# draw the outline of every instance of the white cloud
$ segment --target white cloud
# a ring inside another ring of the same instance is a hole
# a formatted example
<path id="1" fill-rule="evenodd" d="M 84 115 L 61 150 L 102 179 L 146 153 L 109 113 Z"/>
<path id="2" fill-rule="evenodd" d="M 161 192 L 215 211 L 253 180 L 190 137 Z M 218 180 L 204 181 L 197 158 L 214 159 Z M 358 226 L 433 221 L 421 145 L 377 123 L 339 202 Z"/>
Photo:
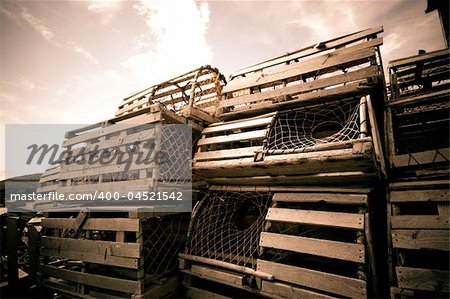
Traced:
<path id="1" fill-rule="evenodd" d="M 114 17 L 117 13 L 119 10 L 121 5 L 121 1 L 119 0 L 93 0 L 95 1 L 90 1 L 88 6 L 88 10 L 98 14 L 101 18 L 101 23 L 104 25 L 108 24 Z"/>
<path id="2" fill-rule="evenodd" d="M 146 52 L 130 57 L 121 64 L 130 69 L 135 79 L 142 85 L 154 84 L 204 64 L 209 64 L 212 59 L 212 52 L 206 38 L 206 33 L 209 21 L 209 7 L 207 3 L 200 3 L 198 6 L 194 0 L 187 1 L 167 1 L 163 2 L 147 1 L 141 1 L 141 4 L 132 5 L 137 14 L 143 16 L 152 36 L 155 40 L 148 46 L 149 40 L 141 39 L 148 50 Z"/>
<path id="3" fill-rule="evenodd" d="M 103 71 L 105 77 L 109 80 L 114 82 L 118 82 L 122 81 L 122 77 L 121 76 L 116 70 L 107 69 Z"/>

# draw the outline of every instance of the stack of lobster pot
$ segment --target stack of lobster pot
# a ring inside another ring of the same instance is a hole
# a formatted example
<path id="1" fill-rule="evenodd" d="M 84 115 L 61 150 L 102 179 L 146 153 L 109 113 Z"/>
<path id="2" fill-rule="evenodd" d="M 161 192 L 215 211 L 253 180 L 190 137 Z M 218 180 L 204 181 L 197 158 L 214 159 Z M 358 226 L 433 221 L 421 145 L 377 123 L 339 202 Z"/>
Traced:
<path id="1" fill-rule="evenodd" d="M 386 173 L 380 133 L 383 129 L 383 113 L 386 97 L 384 78 L 379 48 L 382 44 L 382 27 L 376 27 L 325 41 L 260 63 L 235 72 L 224 89 L 214 117 L 221 119 L 202 130 L 193 162 L 194 174 L 209 184 L 206 196 L 194 207 L 185 252 L 179 255 L 181 271 L 185 273 L 186 296 L 194 298 L 266 296 L 276 298 L 291 298 L 295 297 L 324 298 L 339 297 L 362 298 L 380 295 L 380 263 L 377 246 L 385 247 L 379 236 L 386 224 L 373 216 L 386 207 L 384 188 L 381 193 L 378 188 Z"/>
<path id="2" fill-rule="evenodd" d="M 426 53 L 389 62 L 390 94 L 387 111 L 386 134 L 388 147 L 390 175 L 388 193 L 388 227 L 390 282 L 392 298 L 415 297 L 437 298 L 449 296 L 449 185 L 448 181 L 449 167 L 449 95 L 449 48 L 438 51 Z"/>
<path id="3" fill-rule="evenodd" d="M 66 133 L 63 148 L 70 154 L 48 169 L 41 178 L 41 185 L 38 191 L 42 193 L 54 191 L 64 195 L 77 194 L 94 196 L 95 202 L 85 208 L 63 203 L 35 208 L 44 210 L 46 217 L 41 222 L 43 228 L 40 252 L 43 259 L 39 269 L 39 283 L 46 289 L 51 289 L 62 295 L 81 298 L 104 297 L 125 298 L 162 298 L 179 291 L 180 280 L 177 270 L 177 254 L 184 249 L 190 214 L 173 206 L 165 212 L 152 205 L 152 201 L 138 201 L 164 196 L 153 191 L 161 189 L 175 191 L 178 187 L 192 184 L 191 166 L 192 148 L 189 139 L 199 135 L 206 125 L 218 121 L 212 116 L 224 79 L 218 70 L 209 66 L 204 66 L 180 76 L 138 92 L 123 100 L 113 118 Z M 167 152 L 169 161 L 161 164 L 155 157 L 159 152 Z M 182 124 L 187 130 L 177 131 L 171 124 Z M 144 164 L 135 152 L 151 158 Z M 100 155 L 110 162 L 93 159 Z M 115 205 L 116 200 L 125 203 L 119 207 Z M 122 152 L 125 156 L 115 155 Z"/>

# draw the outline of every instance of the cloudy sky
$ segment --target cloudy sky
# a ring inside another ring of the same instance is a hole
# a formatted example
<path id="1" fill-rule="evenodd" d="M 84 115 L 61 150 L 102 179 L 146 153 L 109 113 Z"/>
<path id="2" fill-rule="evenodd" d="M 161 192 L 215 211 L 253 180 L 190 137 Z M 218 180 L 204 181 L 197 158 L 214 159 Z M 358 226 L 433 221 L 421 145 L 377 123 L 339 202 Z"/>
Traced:
<path id="1" fill-rule="evenodd" d="M 444 44 L 437 13 L 425 14 L 426 0 L 372 1 L 219 1 L 203 2 L 188 0 L 158 2 L 150 1 L 14 1 L 0 0 L 0 137 L 4 139 L 4 123 L 91 123 L 112 117 L 121 99 L 133 92 L 204 64 L 210 64 L 218 68 L 227 76 L 235 70 L 281 54 L 341 35 L 384 24 L 382 54 L 386 68 L 388 60 L 416 54 L 419 48 L 429 51 L 443 48 Z M 4 161 L 0 161 L 0 170 L 4 169 Z M 0 153 L 4 152 L 2 141 Z M 1 170 L 0 179 L 5 174 Z"/>

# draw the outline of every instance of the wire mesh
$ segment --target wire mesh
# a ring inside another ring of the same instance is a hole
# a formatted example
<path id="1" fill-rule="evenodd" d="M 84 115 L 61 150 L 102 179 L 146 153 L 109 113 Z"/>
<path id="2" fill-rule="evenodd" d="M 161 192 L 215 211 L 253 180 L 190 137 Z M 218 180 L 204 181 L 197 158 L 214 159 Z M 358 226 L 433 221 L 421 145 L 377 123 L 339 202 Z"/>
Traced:
<path id="1" fill-rule="evenodd" d="M 144 243 L 143 250 L 145 273 L 154 276 L 161 276 L 173 270 L 177 267 L 177 257 L 184 247 L 186 239 L 188 223 L 189 223 L 189 214 L 184 213 L 172 216 L 154 217 L 145 220 L 143 223 Z"/>
<path id="2" fill-rule="evenodd" d="M 255 268 L 256 260 L 258 257 L 258 250 L 260 235 L 263 229 L 266 214 L 272 199 L 272 194 L 267 192 L 228 192 L 220 191 L 211 193 L 199 205 L 195 218 L 193 219 L 194 223 L 189 244 L 189 254 Z"/>
<path id="3" fill-rule="evenodd" d="M 307 107 L 300 110 L 289 111 L 278 115 L 270 131 L 266 148 L 269 154 L 274 150 L 282 150 L 301 149 L 313 147 L 319 145 L 358 139 L 361 133 L 359 109 L 361 104 L 357 101 L 347 101 L 349 102 L 337 101 L 339 102 L 327 103 L 309 108 Z"/>

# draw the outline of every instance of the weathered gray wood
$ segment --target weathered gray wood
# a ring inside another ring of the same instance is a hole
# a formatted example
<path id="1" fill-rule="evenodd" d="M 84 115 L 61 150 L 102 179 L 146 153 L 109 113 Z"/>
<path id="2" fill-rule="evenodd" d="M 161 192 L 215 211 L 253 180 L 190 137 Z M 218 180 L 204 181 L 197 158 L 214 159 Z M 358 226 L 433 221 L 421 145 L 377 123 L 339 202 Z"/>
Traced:
<path id="1" fill-rule="evenodd" d="M 265 100 L 274 99 L 287 95 L 293 95 L 306 92 L 310 92 L 314 90 L 323 88 L 366 79 L 370 77 L 374 77 L 380 75 L 380 71 L 379 66 L 372 66 L 355 71 L 315 80 L 313 81 L 275 89 L 273 90 L 263 92 L 240 96 L 222 100 L 219 104 L 222 107 L 229 107 L 237 105 L 260 102 Z"/>
<path id="2" fill-rule="evenodd" d="M 397 230 L 392 230 L 392 240 L 394 248 L 413 249 L 433 249 L 438 250 L 449 251 L 450 244 L 449 239 L 450 230 L 401 230 L 395 229 Z"/>
<path id="3" fill-rule="evenodd" d="M 223 270 L 219 270 L 204 266 L 194 265 L 192 265 L 190 270 L 194 273 L 200 276 L 200 277 L 209 278 L 215 281 L 223 281 L 230 284 L 235 284 L 240 286 L 244 285 L 245 279 L 245 275 L 240 274 L 236 274 L 228 271 Z"/>
<path id="4" fill-rule="evenodd" d="M 109 254 L 99 254 L 87 251 L 79 251 L 72 249 L 73 250 L 68 249 L 64 250 L 49 248 L 41 248 L 41 255 L 51 257 L 58 257 L 85 262 L 92 263 L 114 266 L 134 269 L 138 268 L 138 258 L 130 258 L 117 256 L 113 256 Z"/>
<path id="5" fill-rule="evenodd" d="M 365 263 L 365 250 L 363 244 L 356 244 L 319 239 L 288 235 L 285 235 L 267 232 L 262 232 L 260 238 L 260 246 L 278 249 L 285 250 L 314 255 L 330 258 L 361 263 Z"/>
<path id="6" fill-rule="evenodd" d="M 218 160 L 226 158 L 234 158 L 249 157 L 253 157 L 258 151 L 262 150 L 262 146 L 256 146 L 254 147 L 250 147 L 233 149 L 223 150 L 212 151 L 204 152 L 200 152 L 196 153 L 194 157 L 194 161 L 211 160 Z"/>
<path id="7" fill-rule="evenodd" d="M 399 59 L 390 61 L 389 63 L 389 67 L 391 68 L 398 67 L 402 66 L 419 62 L 422 62 L 442 56 L 444 58 L 449 56 L 450 52 L 448 48 L 447 49 L 430 52 L 423 54 L 416 55 Z"/>
<path id="8" fill-rule="evenodd" d="M 425 202 L 429 201 L 436 202 L 445 202 L 449 201 L 449 190 L 443 189 L 439 190 L 416 190 L 394 191 L 391 192 L 390 197 L 391 202 Z"/>
<path id="9" fill-rule="evenodd" d="M 391 225 L 393 229 L 449 229 L 449 221 L 448 217 L 444 217 L 436 215 L 396 215 L 391 217 Z"/>
<path id="10" fill-rule="evenodd" d="M 210 126 L 206 128 L 202 131 L 202 134 L 207 134 L 233 130 L 240 129 L 249 128 L 267 125 L 271 123 L 273 119 L 274 115 L 272 112 L 271 116 L 266 117 L 262 118 L 258 118 L 237 122 L 223 123 L 219 125 Z"/>
<path id="11" fill-rule="evenodd" d="M 430 291 L 445 292 L 449 293 L 449 271 L 414 268 L 404 267 L 396 267 L 396 271 L 398 282 L 398 286 L 402 288 L 421 290 Z"/>
<path id="12" fill-rule="evenodd" d="M 139 219 L 117 218 L 88 218 L 81 229 L 88 230 L 94 230 L 117 231 L 138 231 L 139 227 Z M 42 226 L 48 228 L 62 228 L 75 229 L 75 218 L 43 218 L 41 221 Z"/>
<path id="13" fill-rule="evenodd" d="M 335 212 L 329 212 L 309 210 L 298 210 L 283 208 L 269 208 L 266 218 L 267 221 L 274 221 L 292 223 L 299 223 L 326 226 L 354 229 L 364 229 L 364 218 L 363 214 Z"/>
<path id="14" fill-rule="evenodd" d="M 275 282 L 263 281 L 261 291 L 265 295 L 272 295 L 278 296 L 282 298 L 291 298 L 320 299 L 327 299 L 336 298 L 327 295 L 305 289 L 301 289 L 301 288 L 286 284 Z"/>
<path id="15" fill-rule="evenodd" d="M 353 298 L 365 298 L 367 294 L 365 281 L 343 276 L 309 269 L 291 266 L 267 261 L 259 259 L 258 262 L 258 270 L 274 274 L 274 279 L 283 281 L 332 293 Z"/>
<path id="16" fill-rule="evenodd" d="M 267 130 L 263 129 L 265 130 L 260 130 L 249 132 L 233 134 L 214 137 L 204 138 L 200 139 L 198 143 L 198 146 L 202 146 L 212 144 L 218 144 L 235 142 L 237 141 L 256 140 L 265 138 L 267 133 Z"/>
<path id="17" fill-rule="evenodd" d="M 364 194 L 350 194 L 328 193 L 275 193 L 272 200 L 274 201 L 289 202 L 316 202 L 323 201 L 332 203 L 349 204 L 363 204 L 367 203 L 368 196 Z"/>
<path id="18" fill-rule="evenodd" d="M 201 289 L 190 286 L 190 287 L 187 288 L 186 296 L 189 298 L 197 299 L 200 298 L 219 299 L 230 299 L 233 297 L 228 297 L 215 293 Z"/>
<path id="19" fill-rule="evenodd" d="M 206 258 L 187 254 L 179 253 L 179 258 L 188 260 L 200 263 L 214 266 L 226 269 L 243 273 L 251 275 L 262 278 L 268 280 L 273 280 L 273 275 L 259 271 L 255 271 L 254 269 L 243 266 L 238 265 L 229 263 L 223 261 Z"/>
<path id="20" fill-rule="evenodd" d="M 54 277 L 83 284 L 85 285 L 94 286 L 102 288 L 129 293 L 137 293 L 141 285 L 140 283 L 135 281 L 104 276 L 92 274 L 84 273 L 62 269 L 52 266 L 46 265 L 42 265 L 41 268 L 42 275 Z"/>
<path id="21" fill-rule="evenodd" d="M 141 253 L 141 245 L 137 243 L 125 243 L 105 241 L 95 240 L 75 239 L 51 237 L 47 236 L 42 236 L 42 242 L 43 248 L 62 250 L 68 251 L 89 252 L 94 254 L 103 255 L 120 256 L 122 257 L 139 258 Z"/>

